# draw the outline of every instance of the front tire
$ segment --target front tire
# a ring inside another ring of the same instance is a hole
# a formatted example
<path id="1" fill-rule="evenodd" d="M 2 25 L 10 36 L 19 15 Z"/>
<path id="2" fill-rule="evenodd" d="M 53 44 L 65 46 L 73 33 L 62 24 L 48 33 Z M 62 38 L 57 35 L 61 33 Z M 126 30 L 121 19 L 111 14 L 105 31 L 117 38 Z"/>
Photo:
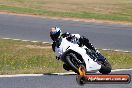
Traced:
<path id="1" fill-rule="evenodd" d="M 105 74 L 109 74 L 110 73 L 112 68 L 110 64 L 107 59 L 104 61 L 100 62 L 101 64 L 101 69 L 99 71 L 100 73 Z"/>

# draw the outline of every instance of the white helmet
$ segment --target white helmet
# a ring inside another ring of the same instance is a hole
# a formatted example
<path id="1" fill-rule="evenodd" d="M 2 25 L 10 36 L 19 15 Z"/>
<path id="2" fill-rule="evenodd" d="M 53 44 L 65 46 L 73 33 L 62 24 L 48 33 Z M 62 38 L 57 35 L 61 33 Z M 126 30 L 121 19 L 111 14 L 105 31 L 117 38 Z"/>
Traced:
<path id="1" fill-rule="evenodd" d="M 50 32 L 50 36 L 53 41 L 56 41 L 59 37 L 60 39 L 60 37 L 62 33 L 60 28 L 58 27 L 52 27 Z"/>

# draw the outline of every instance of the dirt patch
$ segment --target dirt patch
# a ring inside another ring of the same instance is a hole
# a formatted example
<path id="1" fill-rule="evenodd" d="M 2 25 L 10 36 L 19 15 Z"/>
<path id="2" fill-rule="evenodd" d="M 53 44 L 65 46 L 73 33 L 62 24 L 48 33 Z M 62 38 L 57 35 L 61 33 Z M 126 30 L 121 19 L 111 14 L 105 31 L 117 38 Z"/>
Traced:
<path id="1" fill-rule="evenodd" d="M 101 23 L 105 23 L 116 24 L 131 25 L 132 25 L 132 22 L 124 21 L 119 21 L 105 20 L 93 19 L 87 18 L 83 19 L 85 18 L 73 18 L 61 17 L 57 17 L 43 16 L 33 15 L 23 14 L 19 14 L 8 12 L 0 12 L 0 14 L 6 14 L 20 16 L 29 16 L 43 18 L 47 18 L 51 19 L 62 20 L 75 21 L 89 22 Z"/>

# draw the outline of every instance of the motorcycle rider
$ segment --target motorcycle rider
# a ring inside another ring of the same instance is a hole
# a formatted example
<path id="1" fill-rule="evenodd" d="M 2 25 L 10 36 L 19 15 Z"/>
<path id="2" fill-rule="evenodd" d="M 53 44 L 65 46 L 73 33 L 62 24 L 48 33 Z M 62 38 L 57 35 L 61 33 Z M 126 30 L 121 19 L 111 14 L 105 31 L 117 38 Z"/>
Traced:
<path id="1" fill-rule="evenodd" d="M 84 45 L 88 48 L 96 52 L 97 52 L 97 51 L 89 41 L 86 37 L 82 36 L 81 36 L 78 34 L 72 34 L 67 32 L 63 33 L 62 32 L 60 28 L 58 27 L 51 27 L 50 32 L 50 36 L 53 41 L 52 48 L 55 53 L 55 47 L 59 47 L 59 46 L 61 43 L 61 38 L 67 37 L 66 38 L 67 40 L 73 43 L 77 43 L 80 47 Z M 65 64 L 63 64 L 63 68 L 68 71 L 71 69 Z M 60 56 L 56 56 L 56 57 L 59 61 L 60 57 Z"/>

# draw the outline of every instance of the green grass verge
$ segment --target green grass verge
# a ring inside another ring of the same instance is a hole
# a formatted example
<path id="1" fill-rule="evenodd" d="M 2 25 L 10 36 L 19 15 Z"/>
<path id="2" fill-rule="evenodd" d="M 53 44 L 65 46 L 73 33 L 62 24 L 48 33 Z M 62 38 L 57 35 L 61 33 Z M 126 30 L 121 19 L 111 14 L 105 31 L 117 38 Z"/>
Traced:
<path id="1" fill-rule="evenodd" d="M 130 53 L 131 52 L 127 53 L 122 52 L 110 51 L 101 51 L 102 54 L 108 59 L 111 64 L 113 69 L 127 69 L 132 68 L 132 52 Z"/>
<path id="2" fill-rule="evenodd" d="M 34 43 L 28 42 L 15 41 L 9 40 L 0 40 L 0 74 L 11 74 L 34 73 L 45 73 L 60 72 L 64 72 L 64 71 L 62 67 L 62 62 L 56 60 L 54 56 L 54 54 L 51 49 L 49 45 L 49 44 Z M 42 46 L 42 50 L 41 48 Z"/>
<path id="3" fill-rule="evenodd" d="M 88 1 L 84 0 L 76 0 L 78 1 L 72 0 L 65 1 L 59 0 L 54 0 L 56 1 L 50 0 L 15 0 L 1 0 L 0 3 L 0 11 L 12 12 L 14 13 L 31 14 L 35 15 L 52 16 L 68 17 L 81 18 L 88 18 L 112 20 L 127 21 L 132 21 L 132 13 L 131 8 L 132 10 L 132 4 L 131 6 L 132 1 L 130 0 L 121 0 L 123 1 L 118 0 L 114 1 L 116 0 L 93 0 L 95 1 L 91 0 Z"/>
<path id="4" fill-rule="evenodd" d="M 51 45 L 49 44 L 36 43 L 26 42 L 18 41 L 8 40 L 4 40 L 0 39 L 0 74 L 17 74 L 34 73 L 44 73 L 61 72 L 65 72 L 65 71 L 62 67 L 62 62 L 55 59 L 55 56 L 52 50 L 51 49 Z M 132 60 L 132 53 L 126 53 L 110 51 L 101 51 L 108 59 L 112 65 L 113 69 L 122 68 L 132 68 L 132 64 L 131 66 Z"/>

